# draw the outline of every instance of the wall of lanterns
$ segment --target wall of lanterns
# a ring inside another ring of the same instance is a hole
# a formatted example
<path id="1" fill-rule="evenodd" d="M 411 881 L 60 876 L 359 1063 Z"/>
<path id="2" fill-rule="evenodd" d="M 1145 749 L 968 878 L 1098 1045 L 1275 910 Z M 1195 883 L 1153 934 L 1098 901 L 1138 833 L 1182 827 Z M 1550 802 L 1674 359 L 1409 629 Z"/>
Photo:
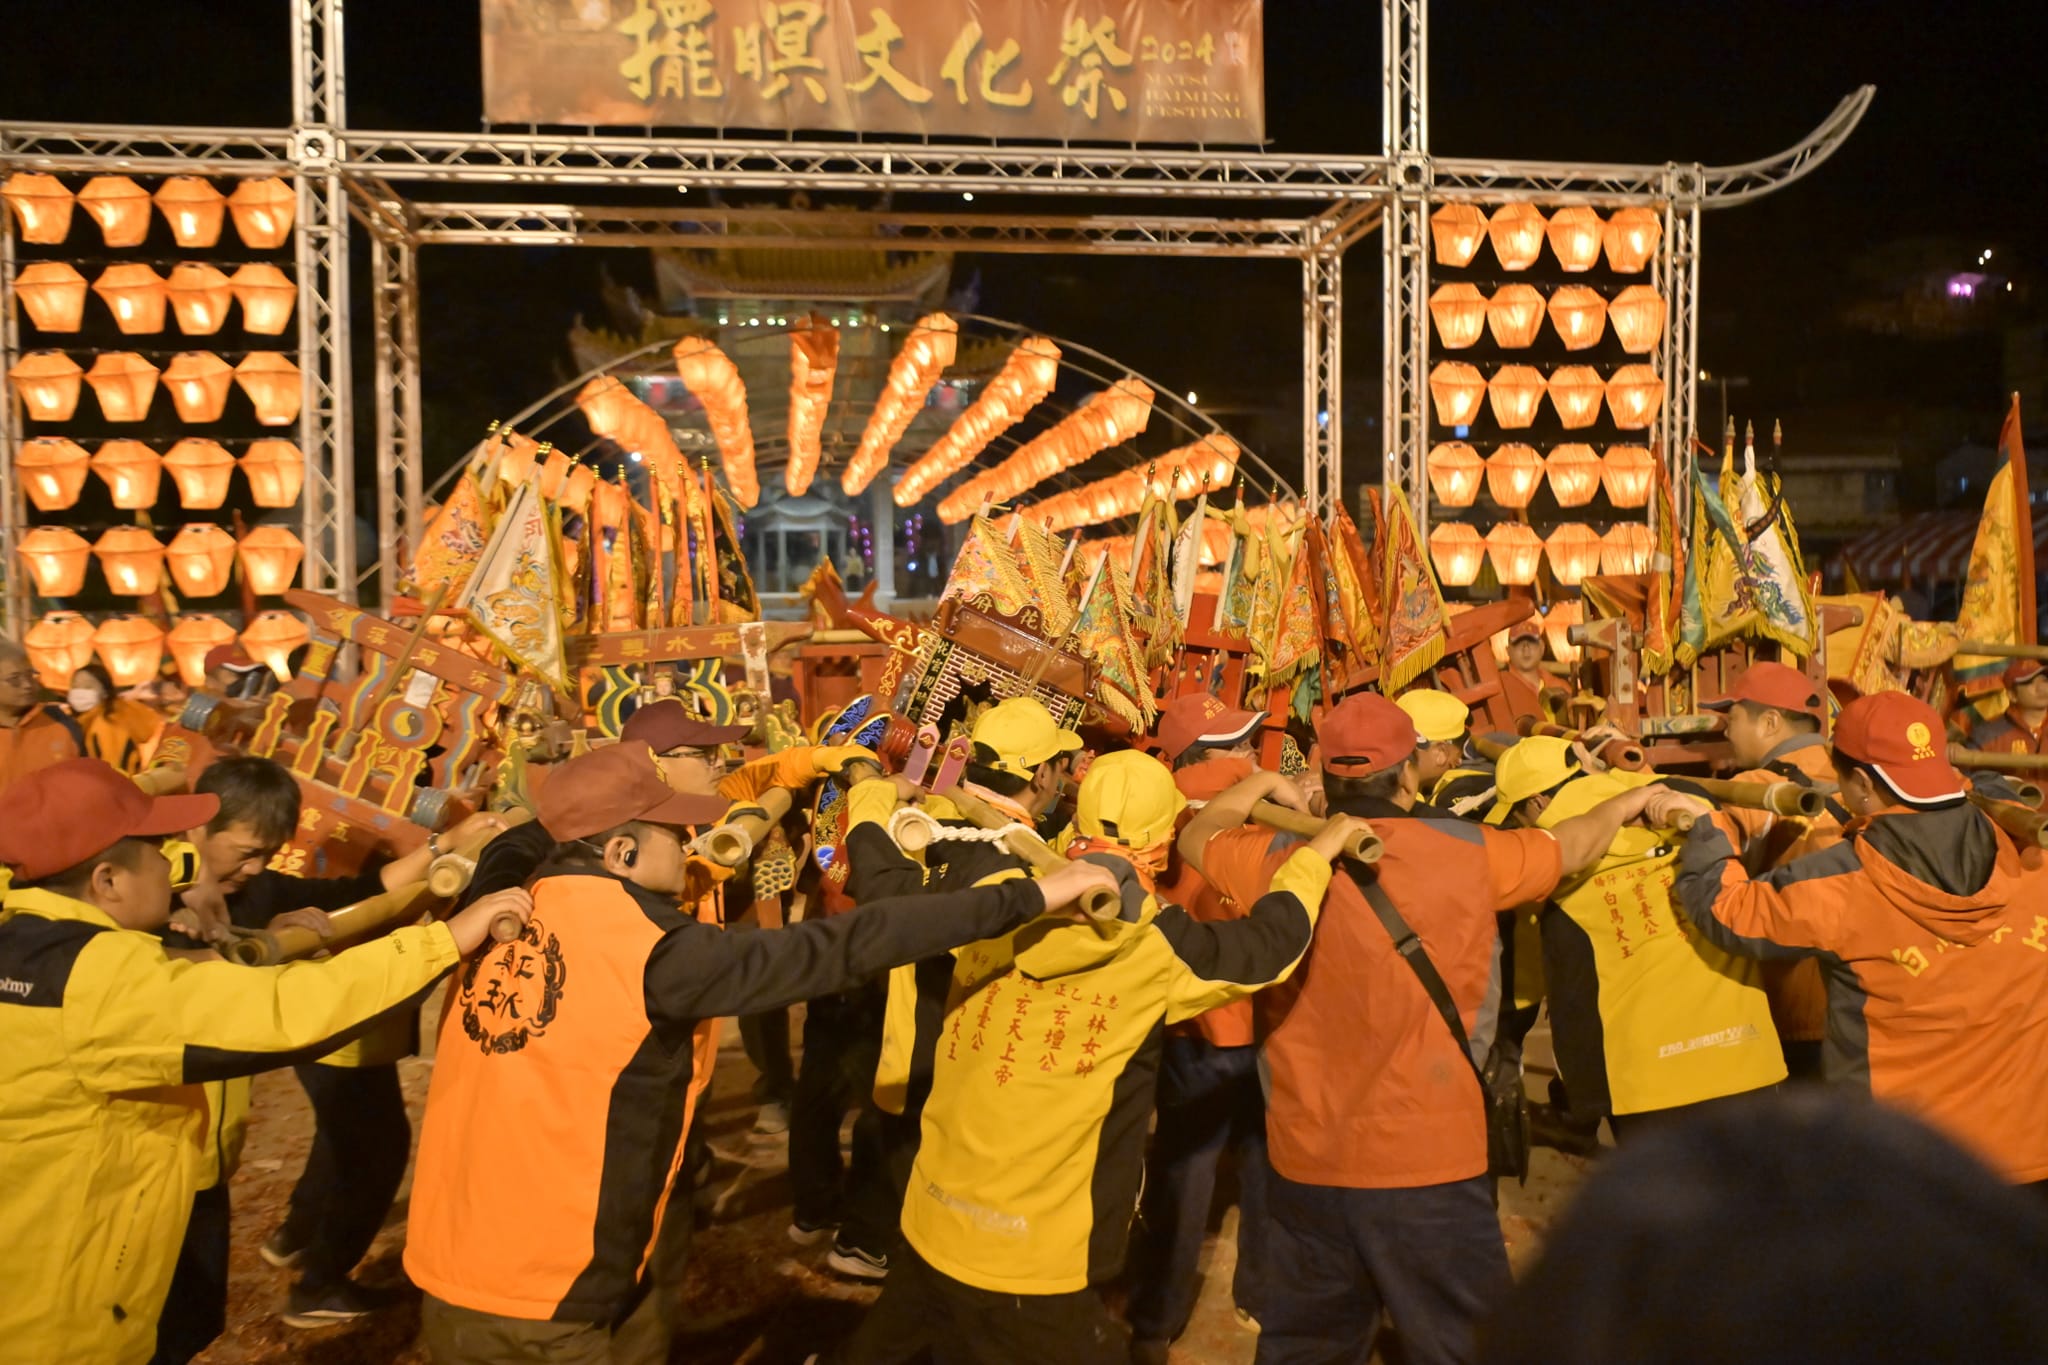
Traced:
<path id="1" fill-rule="evenodd" d="M 24 332 L 21 356 L 6 375 L 26 425 L 13 466 L 24 504 L 5 511 L 25 528 L 17 541 L 20 566 L 35 594 L 54 605 L 24 635 L 44 683 L 61 687 L 76 663 L 97 656 L 123 686 L 152 678 L 168 652 L 189 684 L 197 682 L 205 652 L 237 632 L 212 613 L 177 614 L 178 600 L 220 598 L 241 576 L 244 601 L 280 595 L 296 582 L 305 546 L 285 525 L 243 526 L 242 514 L 296 507 L 304 485 L 305 459 L 297 443 L 269 431 L 297 424 L 304 388 L 296 350 L 278 343 L 293 321 L 299 290 L 286 268 L 297 199 L 293 185 L 278 178 L 242 178 L 228 194 L 198 176 L 157 177 L 149 187 L 126 175 L 100 175 L 74 187 L 55 175 L 19 171 L 0 183 L 16 248 L 13 287 Z M 277 665 L 307 636 L 303 623 L 286 611 L 251 612 L 241 637 L 252 653 Z M 232 508 L 231 527 L 185 514 Z"/>

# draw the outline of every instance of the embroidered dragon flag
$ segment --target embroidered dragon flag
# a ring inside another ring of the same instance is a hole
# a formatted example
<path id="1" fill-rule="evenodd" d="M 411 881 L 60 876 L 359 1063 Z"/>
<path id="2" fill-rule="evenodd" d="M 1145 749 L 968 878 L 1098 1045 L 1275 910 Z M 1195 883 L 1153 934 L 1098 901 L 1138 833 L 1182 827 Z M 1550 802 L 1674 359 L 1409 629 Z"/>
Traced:
<path id="1" fill-rule="evenodd" d="M 1250 524 L 1241 502 L 1228 514 L 1229 544 L 1224 559 L 1221 583 L 1211 624 L 1211 629 L 1234 634 L 1245 634 L 1251 619 L 1260 541 Z"/>
<path id="2" fill-rule="evenodd" d="M 561 577 L 558 551 L 559 527 L 554 510 L 540 497 L 532 479 L 519 484 L 455 606 L 515 664 L 530 671 L 564 696 L 572 694 L 563 660 Z"/>
<path id="3" fill-rule="evenodd" d="M 1334 512 L 1327 541 L 1329 563 L 1339 610 L 1355 653 L 1353 667 L 1361 671 L 1376 666 L 1381 650 L 1379 624 L 1381 609 L 1378 576 L 1365 542 L 1347 512 L 1340 504 Z M 1376 490 L 1367 487 L 1366 492 L 1376 502 Z"/>
<path id="4" fill-rule="evenodd" d="M 1130 622 L 1131 597 L 1128 578 L 1114 553 L 1106 551 L 1096 558 L 1095 568 L 1084 585 L 1072 633 L 1074 651 L 1094 664 L 1094 696 L 1106 709 L 1140 731 L 1150 728 L 1153 717 L 1153 694 L 1142 661 L 1142 653 Z"/>
<path id="5" fill-rule="evenodd" d="M 1742 471 L 1736 469 L 1732 445 L 1725 451 L 1717 496 L 1701 484 L 1699 500 L 1713 530 L 1698 587 L 1706 650 L 1744 636 L 1773 640 L 1804 659 L 1818 648 L 1817 628 L 1794 529 L 1776 482 L 1756 471 L 1753 443 L 1746 442 Z"/>
<path id="6" fill-rule="evenodd" d="M 502 443 L 494 433 L 472 453 L 468 465 L 426 528 L 414 557 L 411 575 L 412 585 L 447 585 L 447 599 L 459 598 L 490 537 L 489 509 L 480 487 L 480 473 L 495 458 Z"/>
<path id="7" fill-rule="evenodd" d="M 2021 431 L 2019 394 L 2014 394 L 2000 431 L 1998 447 L 2002 462 L 1990 485 L 1972 549 L 1968 578 L 1956 623 L 1960 639 L 2008 644 L 2036 644 L 2034 542 L 2026 463 Z M 1976 701 L 1985 715 L 2001 714 L 2006 706 L 2001 680 L 2005 658 L 1958 654 L 1951 663 L 1960 696 Z"/>
<path id="8" fill-rule="evenodd" d="M 1379 688 L 1385 694 L 1392 696 L 1441 659 L 1447 640 L 1447 615 L 1439 586 L 1418 535 L 1407 499 L 1393 489 L 1384 501 L 1381 560 L 1384 621 Z"/>
<path id="9" fill-rule="evenodd" d="M 1270 691 L 1286 690 L 1296 717 L 1306 720 L 1318 697 L 1325 646 L 1322 631 L 1324 600 L 1320 555 L 1311 547 L 1312 538 L 1319 537 L 1319 529 L 1311 516 L 1288 540 L 1279 561 L 1281 587 L 1272 644 L 1268 653 L 1267 685 Z"/>

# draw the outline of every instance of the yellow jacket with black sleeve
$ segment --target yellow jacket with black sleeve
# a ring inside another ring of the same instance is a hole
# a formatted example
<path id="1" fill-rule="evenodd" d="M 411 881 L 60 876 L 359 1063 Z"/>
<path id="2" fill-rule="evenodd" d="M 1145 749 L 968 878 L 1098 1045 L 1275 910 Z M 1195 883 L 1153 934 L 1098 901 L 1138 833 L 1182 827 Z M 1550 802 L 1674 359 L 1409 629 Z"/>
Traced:
<path id="1" fill-rule="evenodd" d="M 1146 895 L 1135 922 L 1119 920 L 1106 938 L 1094 926 L 1046 921 L 959 950 L 902 1222 L 904 1238 L 936 1270 L 963 1283 L 1004 1294 L 1050 1295 L 1081 1290 L 1119 1272 L 1141 1185 L 1143 1153 L 1165 1027 L 1287 979 L 1308 949 L 1331 872 L 1328 862 L 1304 846 L 1290 855 L 1243 919 L 1203 923 Z"/>
<path id="2" fill-rule="evenodd" d="M 49 1365 L 148 1361 L 192 1199 L 207 1166 L 208 1117 L 204 1083 L 285 1066 L 326 1050 L 381 1012 L 425 987 L 458 961 L 454 941 L 444 924 L 409 927 L 323 962 L 254 969 L 226 963 L 173 960 L 149 934 L 123 929 L 89 904 L 36 888 L 12 889 L 0 904 L 0 1286 L 0 1357 Z"/>

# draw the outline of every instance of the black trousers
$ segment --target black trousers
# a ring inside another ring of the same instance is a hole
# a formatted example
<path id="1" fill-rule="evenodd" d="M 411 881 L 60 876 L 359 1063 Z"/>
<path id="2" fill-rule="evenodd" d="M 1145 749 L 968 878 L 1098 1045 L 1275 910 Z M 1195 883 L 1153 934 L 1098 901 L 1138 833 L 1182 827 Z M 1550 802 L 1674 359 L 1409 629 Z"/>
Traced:
<path id="1" fill-rule="evenodd" d="M 307 1064 L 294 1069 L 315 1113 L 315 1132 L 305 1167 L 290 1197 L 284 1241 L 303 1250 L 301 1268 L 304 1284 L 318 1288 L 347 1278 L 374 1241 L 402 1181 L 410 1155 L 412 1134 L 395 1063 L 356 1068 Z"/>
<path id="2" fill-rule="evenodd" d="M 789 1011 L 785 1008 L 739 1017 L 738 1025 L 745 1055 L 759 1073 L 753 1089 L 753 1099 L 756 1104 L 778 1103 L 788 1105 L 792 1100 L 794 1084 Z"/>
<path id="3" fill-rule="evenodd" d="M 857 1186 L 847 1180 L 838 1137 L 842 1121 L 850 1111 L 863 1111 L 854 1131 L 854 1165 L 863 1183 L 881 1169 L 878 1131 L 868 1119 L 864 1101 L 872 1089 L 879 1060 L 885 997 L 877 986 L 815 999 L 806 1005 L 802 1055 L 791 1104 L 788 1162 L 796 1220 L 812 1224 L 843 1222 Z M 887 1253 L 887 1244 L 863 1249 Z"/>
<path id="4" fill-rule="evenodd" d="M 889 1365 L 921 1359 L 927 1350 L 934 1365 L 1126 1365 L 1128 1348 L 1123 1334 L 1094 1288 L 1054 1295 L 1019 1295 L 976 1288 L 939 1273 L 906 1245 L 892 1258 L 890 1273 L 881 1296 L 849 1340 L 829 1358 L 833 1365 Z"/>
<path id="5" fill-rule="evenodd" d="M 214 1186 L 196 1193 L 167 1298 L 157 1324 L 156 1349 L 150 1365 L 184 1365 L 216 1339 L 225 1328 L 230 1237 L 230 1204 L 228 1183 L 225 1178 Z"/>

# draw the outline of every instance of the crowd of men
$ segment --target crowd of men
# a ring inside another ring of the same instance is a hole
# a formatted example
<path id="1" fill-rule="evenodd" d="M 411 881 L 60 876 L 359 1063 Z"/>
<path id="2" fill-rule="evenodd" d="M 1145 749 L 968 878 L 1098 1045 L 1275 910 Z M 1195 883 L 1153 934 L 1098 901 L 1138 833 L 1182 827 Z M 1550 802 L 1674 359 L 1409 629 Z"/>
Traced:
<path id="1" fill-rule="evenodd" d="M 1717 808 L 1680 780 L 1606 767 L 1584 740 L 1474 736 L 1467 705 L 1443 691 L 1348 695 L 1315 720 L 1302 773 L 1277 772 L 1266 717 L 1201 694 L 1167 704 L 1154 734 L 1096 752 L 1029 697 L 981 710 L 958 788 L 929 793 L 858 747 L 803 743 L 735 764 L 744 729 L 711 725 L 670 699 L 641 706 L 618 738 L 551 768 L 525 824 L 483 814 L 358 877 L 294 878 L 270 865 L 299 822 L 298 783 L 269 759 L 221 756 L 166 796 L 46 735 L 26 659 L 0 645 L 0 1248 L 0 1358 L 53 1362 L 188 1361 L 223 1329 L 229 1198 L 254 1073 L 292 1066 L 314 1110 L 313 1148 L 264 1259 L 295 1272 L 283 1320 L 311 1330 L 375 1312 L 381 1300 L 352 1278 L 398 1191 L 413 1138 L 395 1063 L 417 1047 L 421 1002 L 446 980 L 407 1216 L 404 1270 L 423 1296 L 421 1342 L 434 1362 L 661 1362 L 669 1357 L 701 1165 L 690 1137 L 724 1017 L 760 1022 L 807 1002 L 801 1062 L 787 1096 L 794 1239 L 882 1293 L 845 1340 L 814 1343 L 823 1362 L 1161 1362 L 1189 1322 L 1224 1157 L 1235 1167 L 1239 1212 L 1233 1300 L 1263 1363 L 1364 1361 L 1389 1326 L 1406 1361 L 1689 1358 L 1681 1292 L 1739 1268 L 1666 1250 L 1692 1226 L 1773 1217 L 1817 1236 L 1821 1180 L 1736 1179 L 1721 1154 L 1741 1140 L 1754 1167 L 1814 1170 L 1841 1143 L 1940 1245 L 1958 1216 L 2008 1246 L 2048 1247 L 2038 1201 L 2000 1186 L 2048 1186 L 2048 931 L 2041 860 L 1974 804 L 1932 708 L 1900 692 L 1854 699 L 1828 724 L 1827 697 L 1797 668 L 1756 664 L 1721 707 L 1742 775 L 1820 791 L 1820 817 Z M 1531 1280 L 1514 1290 L 1495 1205 L 1496 1179 L 1524 1170 L 1521 1042 L 1547 1006 L 1559 1072 L 1537 1126 L 1568 1142 L 1610 1128 L 1636 1184 L 1618 1198 L 1591 1191 Z M 845 787 L 846 889 L 782 928 L 738 925 L 759 888 L 706 854 L 700 833 L 829 776 Z M 488 838 L 451 912 L 311 961 L 243 968 L 217 951 L 240 928 L 333 928 L 326 912 L 421 880 L 435 855 Z M 2042 1292 L 2002 1280 L 1961 1342 L 2038 1355 Z M 1812 1326 L 1816 1274 L 1848 1305 L 1861 1248 L 1838 1244 L 1778 1277 Z M 1968 1294 L 1890 1271 L 1887 1317 Z M 1621 1287 L 1649 1246 L 1692 1277 L 1636 1294 Z M 1829 1093 L 1878 1099 L 1883 1116 L 1811 1105 Z M 1733 1206 L 1683 1213 L 1724 1184 Z M 1919 1208 L 1914 1180 L 1948 1202 Z"/>

